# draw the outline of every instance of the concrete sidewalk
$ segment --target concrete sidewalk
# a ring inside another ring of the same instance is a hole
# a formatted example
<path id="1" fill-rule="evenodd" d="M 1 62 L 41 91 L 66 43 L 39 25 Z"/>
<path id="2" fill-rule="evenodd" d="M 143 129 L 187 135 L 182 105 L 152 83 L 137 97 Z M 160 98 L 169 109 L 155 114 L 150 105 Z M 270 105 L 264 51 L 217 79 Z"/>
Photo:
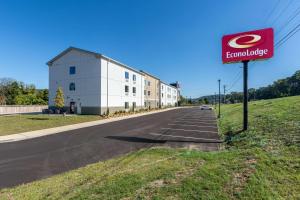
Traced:
<path id="1" fill-rule="evenodd" d="M 126 116 L 116 117 L 105 119 L 94 121 L 75 124 L 51 128 L 32 131 L 14 134 L 2 136 L 0 136 L 0 143 L 5 143 L 18 141 L 30 139 L 44 136 L 58 133 L 77 129 L 89 127 L 108 123 L 127 119 L 139 117 L 143 116 L 157 113 L 164 112 L 176 109 L 178 109 L 181 107 L 176 107 L 174 108 L 169 108 L 161 110 L 152 111 L 144 113 L 134 114 Z"/>

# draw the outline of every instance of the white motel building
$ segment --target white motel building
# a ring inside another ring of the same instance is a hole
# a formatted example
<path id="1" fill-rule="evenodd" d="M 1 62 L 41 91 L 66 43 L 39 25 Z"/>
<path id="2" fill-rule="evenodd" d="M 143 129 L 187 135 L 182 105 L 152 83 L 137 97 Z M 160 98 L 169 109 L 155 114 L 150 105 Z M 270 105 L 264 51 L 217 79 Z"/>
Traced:
<path id="1" fill-rule="evenodd" d="M 68 112 L 80 114 L 98 114 L 112 113 L 123 110 L 128 111 L 131 109 L 137 110 L 145 107 L 145 84 L 145 80 L 144 73 L 101 54 L 73 47 L 70 47 L 46 63 L 49 67 L 49 108 L 55 107 L 55 98 L 57 89 L 61 87 L 64 93 L 65 107 Z M 160 106 L 165 107 L 176 106 L 178 102 L 178 89 L 160 81 L 161 90 L 160 91 Z"/>

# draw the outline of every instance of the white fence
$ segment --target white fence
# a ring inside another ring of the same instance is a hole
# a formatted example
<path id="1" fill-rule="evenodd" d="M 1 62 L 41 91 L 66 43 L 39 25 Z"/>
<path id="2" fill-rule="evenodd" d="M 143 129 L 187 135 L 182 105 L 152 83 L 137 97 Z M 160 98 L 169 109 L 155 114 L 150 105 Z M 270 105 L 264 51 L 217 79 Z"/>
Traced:
<path id="1" fill-rule="evenodd" d="M 41 113 L 43 109 L 48 109 L 48 105 L 0 105 L 0 115 L 16 114 L 25 113 Z"/>

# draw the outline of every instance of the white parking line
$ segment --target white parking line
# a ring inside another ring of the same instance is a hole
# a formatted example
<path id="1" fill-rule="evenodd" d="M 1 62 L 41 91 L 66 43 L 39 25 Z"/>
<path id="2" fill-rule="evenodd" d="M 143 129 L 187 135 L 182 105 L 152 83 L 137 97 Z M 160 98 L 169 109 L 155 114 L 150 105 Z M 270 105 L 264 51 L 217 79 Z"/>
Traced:
<path id="1" fill-rule="evenodd" d="M 215 139 L 201 138 L 192 137 L 184 136 L 177 136 L 165 134 L 153 133 L 149 133 L 150 135 L 161 136 L 168 137 L 179 138 L 190 139 L 201 140 L 212 141 L 220 143 L 223 141 Z"/>
<path id="2" fill-rule="evenodd" d="M 196 125 L 182 124 L 167 124 L 169 125 L 184 126 L 194 127 L 205 128 L 218 128 L 215 126 L 208 126 L 204 125 L 206 126 Z"/>
<path id="3" fill-rule="evenodd" d="M 208 121 L 216 121 L 216 119 L 208 118 L 200 118 L 194 119 L 182 118 L 178 118 L 175 120 L 184 120 L 197 121 L 205 120 Z"/>
<path id="4" fill-rule="evenodd" d="M 216 120 L 215 119 L 201 118 L 196 119 L 192 119 L 178 118 L 180 119 L 175 119 L 178 120 L 192 121 L 212 121 L 216 122 Z"/>
<path id="5" fill-rule="evenodd" d="M 217 123 L 214 122 L 204 121 L 193 121 L 195 122 L 191 121 L 187 121 L 179 120 L 180 121 L 177 120 L 173 122 L 180 123 L 185 123 L 196 124 L 200 123 L 201 124 L 213 125 Z"/>
<path id="6" fill-rule="evenodd" d="M 209 133 L 219 133 L 215 131 L 207 131 L 195 130 L 181 129 L 166 128 L 162 128 L 160 129 L 167 130 L 173 130 L 178 131 L 193 132 L 197 132 L 204 133 L 202 132 Z"/>

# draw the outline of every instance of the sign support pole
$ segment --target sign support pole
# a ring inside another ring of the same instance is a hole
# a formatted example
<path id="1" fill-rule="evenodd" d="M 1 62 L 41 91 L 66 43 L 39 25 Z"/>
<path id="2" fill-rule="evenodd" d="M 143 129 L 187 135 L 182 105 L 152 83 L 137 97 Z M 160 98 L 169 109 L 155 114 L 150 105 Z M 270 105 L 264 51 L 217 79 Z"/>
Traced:
<path id="1" fill-rule="evenodd" d="M 219 119 L 221 116 L 221 105 L 220 107 L 221 101 L 221 95 L 220 84 L 221 80 L 219 78 L 218 82 L 219 90 L 219 96 L 218 101 L 219 105 L 218 116 Z"/>
<path id="2" fill-rule="evenodd" d="M 243 131 L 246 131 L 248 128 L 248 66 L 249 60 L 245 60 L 247 61 L 243 61 L 243 93 L 244 91 L 243 98 Z"/>

